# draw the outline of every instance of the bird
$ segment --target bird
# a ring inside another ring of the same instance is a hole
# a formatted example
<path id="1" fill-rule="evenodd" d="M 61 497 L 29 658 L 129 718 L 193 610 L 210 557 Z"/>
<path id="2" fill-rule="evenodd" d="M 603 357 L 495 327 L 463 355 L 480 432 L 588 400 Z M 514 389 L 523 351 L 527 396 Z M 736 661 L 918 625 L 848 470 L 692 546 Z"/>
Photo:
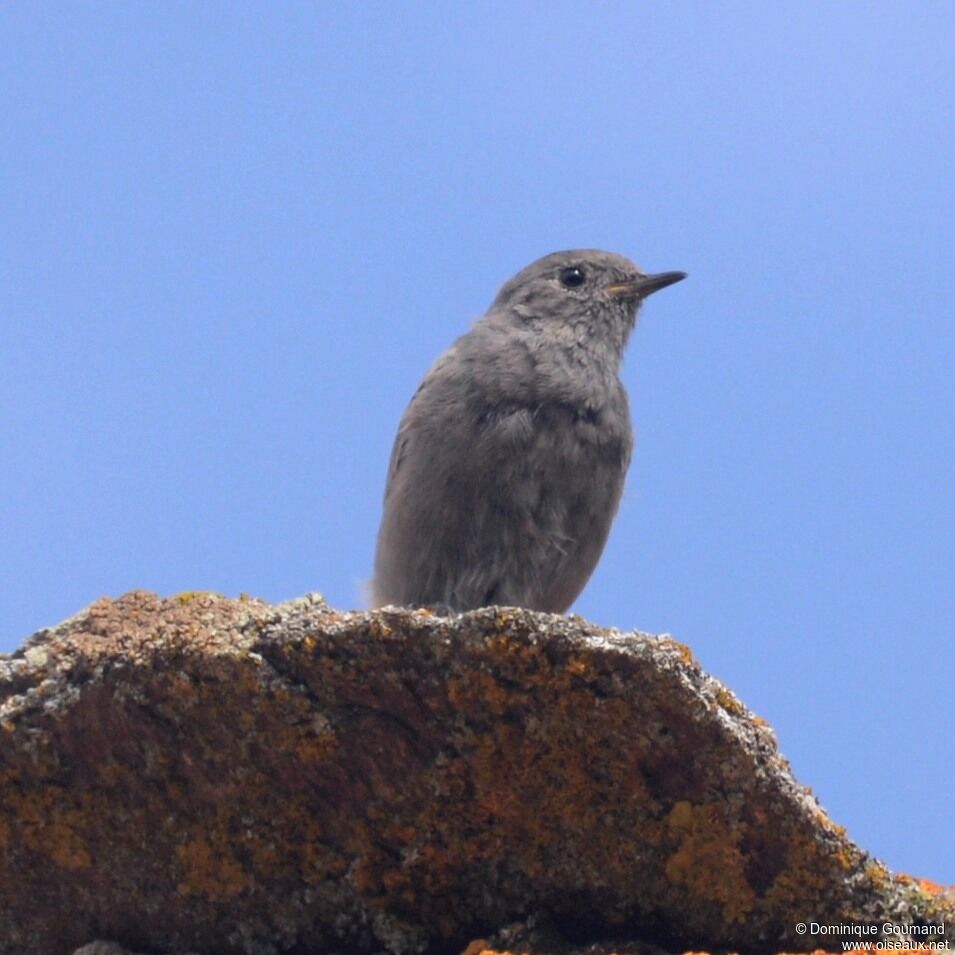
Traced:
<path id="1" fill-rule="evenodd" d="M 582 591 L 600 558 L 621 498 L 634 442 L 626 391 L 619 375 L 625 348 L 645 297 L 687 277 L 680 270 L 647 274 L 622 255 L 590 249 L 555 252 L 538 259 L 503 284 L 486 314 L 432 364 L 401 418 L 390 459 L 371 584 L 372 605 L 428 608 L 443 614 L 499 605 L 564 614 Z"/>

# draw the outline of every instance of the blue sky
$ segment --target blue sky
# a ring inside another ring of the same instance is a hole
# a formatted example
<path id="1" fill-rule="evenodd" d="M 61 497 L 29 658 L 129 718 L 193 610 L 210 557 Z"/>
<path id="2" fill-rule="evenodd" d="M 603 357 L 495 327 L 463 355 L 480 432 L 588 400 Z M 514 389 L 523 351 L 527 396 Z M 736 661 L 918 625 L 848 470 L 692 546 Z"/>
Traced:
<path id="1" fill-rule="evenodd" d="M 686 269 L 691 278 L 648 302 L 624 364 L 638 440 L 624 501 L 601 565 L 574 609 L 597 623 L 674 634 L 775 728 L 796 773 L 855 839 L 898 870 L 955 883 L 953 624 L 955 617 L 955 330 L 953 326 L 955 227 L 955 7 L 933 3 L 565 3 L 385 4 L 8 3 L 0 12 L 0 145 L 4 158 L 0 197 L 2 600 L 2 650 L 107 593 L 207 589 L 279 600 L 318 589 L 338 608 L 359 607 L 370 570 L 390 443 L 403 408 L 432 359 L 484 311 L 503 280 L 543 253 L 572 246 L 624 252 L 649 270 Z"/>

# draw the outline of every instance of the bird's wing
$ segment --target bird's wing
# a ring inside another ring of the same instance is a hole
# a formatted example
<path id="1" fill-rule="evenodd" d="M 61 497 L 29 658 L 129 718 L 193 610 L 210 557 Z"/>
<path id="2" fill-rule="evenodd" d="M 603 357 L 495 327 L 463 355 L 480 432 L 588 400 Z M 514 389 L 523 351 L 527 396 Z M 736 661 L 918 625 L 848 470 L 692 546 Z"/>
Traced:
<path id="1" fill-rule="evenodd" d="M 422 419 L 433 413 L 435 409 L 431 407 L 433 395 L 439 383 L 453 373 L 454 363 L 452 357 L 453 345 L 452 349 L 440 356 L 422 380 L 411 399 L 402 417 L 393 446 L 389 463 L 385 494 L 386 501 L 396 485 L 395 480 L 405 461 L 415 435 L 419 430 Z"/>

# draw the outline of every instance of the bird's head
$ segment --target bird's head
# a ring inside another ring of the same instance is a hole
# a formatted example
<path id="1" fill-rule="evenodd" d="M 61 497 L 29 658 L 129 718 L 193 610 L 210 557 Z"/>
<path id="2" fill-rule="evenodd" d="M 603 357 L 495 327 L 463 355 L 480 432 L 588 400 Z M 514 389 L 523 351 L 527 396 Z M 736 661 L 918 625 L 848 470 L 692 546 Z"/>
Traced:
<path id="1" fill-rule="evenodd" d="M 584 332 L 588 339 L 606 340 L 608 345 L 621 352 L 634 325 L 638 309 L 647 296 L 686 277 L 686 273 L 675 271 L 647 274 L 624 256 L 597 250 L 573 250 L 553 253 L 535 261 L 504 284 L 493 303 L 491 311 L 506 311 L 544 331 L 550 330 L 564 339 L 562 332 L 572 330 L 577 341 Z"/>

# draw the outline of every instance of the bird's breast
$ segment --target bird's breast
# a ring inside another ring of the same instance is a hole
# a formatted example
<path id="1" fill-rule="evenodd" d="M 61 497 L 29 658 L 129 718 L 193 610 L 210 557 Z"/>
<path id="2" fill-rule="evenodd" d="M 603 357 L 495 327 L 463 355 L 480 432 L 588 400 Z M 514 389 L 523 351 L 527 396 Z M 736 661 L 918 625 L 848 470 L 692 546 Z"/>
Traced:
<path id="1" fill-rule="evenodd" d="M 475 453 L 493 457 L 521 455 L 543 463 L 551 460 L 555 466 L 589 466 L 600 460 L 619 464 L 629 461 L 632 436 L 628 417 L 615 408 L 597 407 L 554 401 L 545 401 L 529 405 L 487 408 L 479 416 L 478 440 Z"/>

